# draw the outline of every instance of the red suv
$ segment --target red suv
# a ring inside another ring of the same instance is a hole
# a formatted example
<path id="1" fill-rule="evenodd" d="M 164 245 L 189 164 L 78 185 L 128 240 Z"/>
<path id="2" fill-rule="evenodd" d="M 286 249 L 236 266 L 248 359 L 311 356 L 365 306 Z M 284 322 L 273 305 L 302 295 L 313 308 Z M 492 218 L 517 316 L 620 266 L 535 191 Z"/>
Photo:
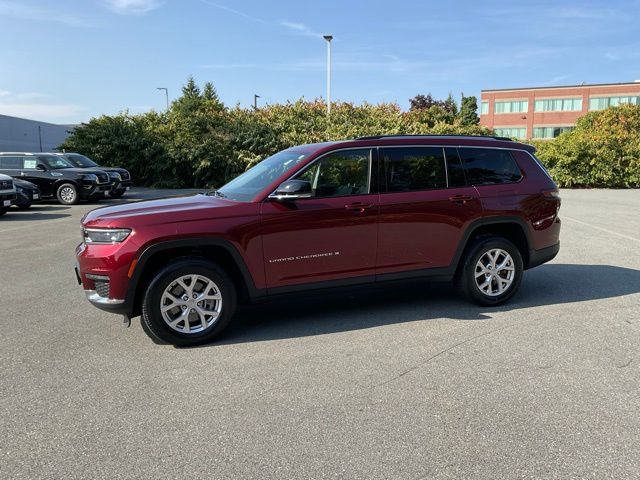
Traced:
<path id="1" fill-rule="evenodd" d="M 219 335 L 231 321 L 236 304 L 294 291 L 422 277 L 451 280 L 465 297 L 484 306 L 499 305 L 515 294 L 522 279 L 523 271 L 553 259 L 559 250 L 560 201 L 556 184 L 534 156 L 534 147 L 497 137 L 445 136 L 381 136 L 293 147 L 273 155 L 219 189 L 210 193 L 98 208 L 82 218 L 83 241 L 77 248 L 77 274 L 90 302 L 101 309 L 125 315 L 126 319 L 141 315 L 147 331 L 162 341 L 182 346 L 206 342 Z"/>

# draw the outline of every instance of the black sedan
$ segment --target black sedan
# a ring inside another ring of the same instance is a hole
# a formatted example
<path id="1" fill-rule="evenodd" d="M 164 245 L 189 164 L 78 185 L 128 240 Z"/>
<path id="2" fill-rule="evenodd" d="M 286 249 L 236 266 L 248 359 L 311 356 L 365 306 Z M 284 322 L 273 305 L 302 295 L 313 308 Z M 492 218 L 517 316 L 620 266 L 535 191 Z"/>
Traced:
<path id="1" fill-rule="evenodd" d="M 39 189 L 35 184 L 15 177 L 13 180 L 15 186 L 17 198 L 14 205 L 20 209 L 28 209 L 34 203 L 40 202 L 41 197 L 41 193 Z"/>

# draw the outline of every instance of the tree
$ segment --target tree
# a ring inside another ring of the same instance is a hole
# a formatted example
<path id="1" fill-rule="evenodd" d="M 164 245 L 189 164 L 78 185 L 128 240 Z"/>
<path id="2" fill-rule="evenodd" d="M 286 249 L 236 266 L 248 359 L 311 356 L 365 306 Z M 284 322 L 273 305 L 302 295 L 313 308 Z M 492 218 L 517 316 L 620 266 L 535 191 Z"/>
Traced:
<path id="1" fill-rule="evenodd" d="M 447 99 L 441 102 L 438 102 L 443 109 L 448 113 L 454 116 L 454 117 L 458 115 L 458 109 L 457 104 L 451 93 L 450 92 L 447 98 Z"/>
<path id="2" fill-rule="evenodd" d="M 477 99 L 475 96 L 467 96 L 462 95 L 461 106 L 459 116 L 459 121 L 461 126 L 479 125 L 479 117 L 477 113 L 478 108 Z"/>
<path id="3" fill-rule="evenodd" d="M 409 100 L 410 104 L 410 111 L 421 110 L 427 110 L 433 106 L 438 104 L 440 101 L 435 100 L 430 93 L 426 95 L 418 94 L 413 98 Z"/>

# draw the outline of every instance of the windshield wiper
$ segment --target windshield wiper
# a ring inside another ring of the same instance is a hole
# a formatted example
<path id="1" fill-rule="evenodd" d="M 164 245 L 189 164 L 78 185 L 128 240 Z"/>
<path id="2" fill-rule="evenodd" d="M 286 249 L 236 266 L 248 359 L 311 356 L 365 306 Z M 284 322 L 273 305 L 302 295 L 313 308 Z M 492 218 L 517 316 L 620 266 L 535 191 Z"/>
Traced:
<path id="1" fill-rule="evenodd" d="M 211 190 L 206 193 L 207 196 L 215 196 L 221 198 L 225 198 L 226 196 L 226 195 L 218 190 Z"/>

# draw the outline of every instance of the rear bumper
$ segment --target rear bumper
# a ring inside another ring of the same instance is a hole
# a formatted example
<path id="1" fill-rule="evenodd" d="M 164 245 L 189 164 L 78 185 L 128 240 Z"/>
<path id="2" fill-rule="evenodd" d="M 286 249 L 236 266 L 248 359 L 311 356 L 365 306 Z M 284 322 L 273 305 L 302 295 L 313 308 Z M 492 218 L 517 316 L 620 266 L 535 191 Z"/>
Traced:
<path id="1" fill-rule="evenodd" d="M 525 269 L 530 269 L 550 261 L 555 258 L 559 251 L 560 244 L 559 242 L 556 244 L 542 249 L 536 250 L 531 250 L 529 256 L 529 262 Z"/>

